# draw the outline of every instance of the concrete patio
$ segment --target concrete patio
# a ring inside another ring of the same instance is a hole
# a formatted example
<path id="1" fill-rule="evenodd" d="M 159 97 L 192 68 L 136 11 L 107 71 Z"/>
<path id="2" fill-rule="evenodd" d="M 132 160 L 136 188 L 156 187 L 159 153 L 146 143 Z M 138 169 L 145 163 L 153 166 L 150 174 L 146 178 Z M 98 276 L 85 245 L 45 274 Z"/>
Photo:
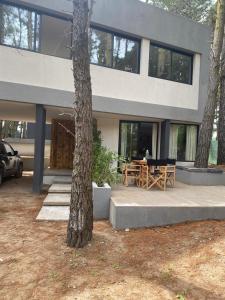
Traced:
<path id="1" fill-rule="evenodd" d="M 188 221 L 209 220 L 225 220 L 225 186 L 192 186 L 177 182 L 175 188 L 167 188 L 166 192 L 154 189 L 148 191 L 132 185 L 128 187 L 118 185 L 113 188 L 112 193 L 109 212 L 110 216 L 110 221 L 113 227 L 117 229 L 134 228 L 148 227 L 169 225 Z M 44 201 L 43 206 L 37 218 L 39 220 L 50 220 L 64 221 L 68 220 L 69 214 L 70 192 L 70 184 L 66 183 L 62 184 L 56 183 L 49 189 L 49 193 Z"/>
<path id="2" fill-rule="evenodd" d="M 213 186 L 209 187 L 205 186 L 192 186 L 177 182 L 175 188 L 169 188 L 164 192 L 156 189 L 148 191 L 131 186 L 130 187 L 118 186 L 113 190 L 111 199 L 110 214 L 110 221 L 113 227 L 118 229 L 159 226 L 174 224 L 187 221 L 192 221 L 212 219 L 219 220 L 225 219 L 225 186 Z"/>

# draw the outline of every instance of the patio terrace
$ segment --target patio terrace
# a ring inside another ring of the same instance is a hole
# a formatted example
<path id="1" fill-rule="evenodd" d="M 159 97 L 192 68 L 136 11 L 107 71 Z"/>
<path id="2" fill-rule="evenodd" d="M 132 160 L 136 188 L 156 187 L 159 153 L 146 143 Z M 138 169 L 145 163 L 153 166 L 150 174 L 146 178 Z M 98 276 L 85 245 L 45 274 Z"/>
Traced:
<path id="1" fill-rule="evenodd" d="M 110 209 L 110 221 L 113 227 L 119 229 L 129 228 L 148 227 L 168 225 L 189 221 L 206 220 L 210 219 L 217 220 L 225 219 L 225 186 L 192 186 L 177 182 L 176 183 L 175 188 L 169 188 L 164 192 L 157 189 L 153 189 L 149 191 L 133 186 L 126 187 L 122 186 L 118 186 L 113 189 L 112 193 Z"/>

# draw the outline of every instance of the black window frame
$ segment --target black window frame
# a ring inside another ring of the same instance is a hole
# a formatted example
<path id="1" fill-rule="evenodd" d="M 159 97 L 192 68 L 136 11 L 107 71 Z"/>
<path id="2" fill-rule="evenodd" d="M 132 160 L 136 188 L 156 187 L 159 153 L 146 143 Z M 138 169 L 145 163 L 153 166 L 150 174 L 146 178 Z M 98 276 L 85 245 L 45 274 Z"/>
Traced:
<path id="1" fill-rule="evenodd" d="M 140 62 L 141 44 L 141 40 L 135 37 L 128 35 L 119 33 L 115 31 L 103 28 L 99 26 L 95 25 L 91 25 L 90 28 L 90 29 L 94 29 L 100 31 L 111 34 L 112 43 L 111 56 L 111 66 L 107 66 L 102 64 L 94 63 L 90 61 L 90 64 L 99 66 L 112 69 L 130 73 L 135 74 L 140 74 Z M 136 64 L 137 62 L 137 72 L 127 71 L 129 70 L 123 70 L 113 67 L 113 63 L 114 59 L 113 60 L 114 42 L 114 38 L 115 36 L 118 37 L 133 41 L 138 44 L 137 55 L 137 59 Z"/>
<path id="2" fill-rule="evenodd" d="M 163 45 L 159 43 L 151 42 L 150 41 L 149 58 L 149 67 L 148 76 L 151 77 L 169 81 L 171 81 L 183 84 L 192 85 L 193 83 L 193 68 L 194 54 L 192 53 L 187 52 L 168 46 Z M 151 57 L 151 46 L 160 48 L 165 50 L 169 50 L 170 52 L 170 79 L 166 78 L 162 78 L 158 76 L 154 76 L 150 74 L 151 66 L 150 67 Z M 172 67 L 173 57 L 173 53 L 181 54 L 182 55 L 191 58 L 191 65 L 189 69 L 189 74 L 190 78 L 188 84 L 187 82 L 183 82 L 172 79 L 172 73 L 173 65 Z"/>

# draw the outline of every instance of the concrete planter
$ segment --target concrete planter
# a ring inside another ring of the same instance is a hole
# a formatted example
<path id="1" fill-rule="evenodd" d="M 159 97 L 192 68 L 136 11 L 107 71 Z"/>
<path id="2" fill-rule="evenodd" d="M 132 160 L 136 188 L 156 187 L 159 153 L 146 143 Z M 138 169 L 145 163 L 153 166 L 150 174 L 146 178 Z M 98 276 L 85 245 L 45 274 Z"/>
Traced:
<path id="1" fill-rule="evenodd" d="M 201 168 L 185 167 L 177 166 L 177 170 L 176 175 L 177 180 L 186 184 L 191 185 L 213 186 L 220 185 L 225 185 L 225 173 L 221 170 L 214 168 Z"/>
<path id="2" fill-rule="evenodd" d="M 95 182 L 92 183 L 93 191 L 93 209 L 94 219 L 98 220 L 99 219 L 109 219 L 109 212 L 111 193 L 111 188 L 108 184 L 104 184 L 104 186 L 99 188 Z"/>

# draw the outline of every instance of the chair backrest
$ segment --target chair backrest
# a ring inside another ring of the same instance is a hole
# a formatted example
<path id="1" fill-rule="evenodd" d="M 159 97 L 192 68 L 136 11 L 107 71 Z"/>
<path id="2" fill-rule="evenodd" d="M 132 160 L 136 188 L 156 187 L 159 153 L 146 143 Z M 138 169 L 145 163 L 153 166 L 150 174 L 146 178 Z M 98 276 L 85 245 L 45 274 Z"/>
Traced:
<path id="1" fill-rule="evenodd" d="M 139 155 L 137 156 L 133 156 L 132 155 L 131 160 L 142 160 L 144 158 Z"/>
<path id="2" fill-rule="evenodd" d="M 148 159 L 147 161 L 147 165 L 150 166 L 157 166 L 158 164 L 157 165 L 157 160 L 155 159 Z"/>
<path id="3" fill-rule="evenodd" d="M 167 166 L 167 160 L 165 159 L 159 159 L 157 162 L 157 166 Z"/>
<path id="4" fill-rule="evenodd" d="M 176 159 L 172 159 L 168 158 L 167 160 L 167 164 L 170 165 L 176 165 Z"/>

